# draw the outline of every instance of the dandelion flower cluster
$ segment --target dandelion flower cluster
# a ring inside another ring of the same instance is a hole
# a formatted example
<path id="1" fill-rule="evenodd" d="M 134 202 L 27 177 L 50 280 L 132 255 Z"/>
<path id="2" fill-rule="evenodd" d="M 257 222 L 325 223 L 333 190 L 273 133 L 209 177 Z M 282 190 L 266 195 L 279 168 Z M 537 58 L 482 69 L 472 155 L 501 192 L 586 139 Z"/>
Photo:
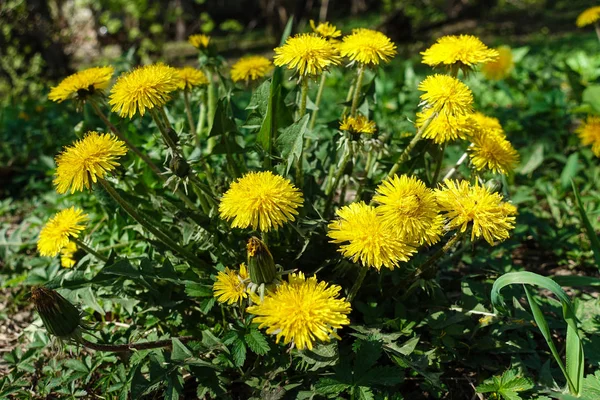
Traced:
<path id="1" fill-rule="evenodd" d="M 336 49 L 332 44 L 322 37 L 311 34 L 300 34 L 287 39 L 284 45 L 274 49 L 275 53 L 274 62 L 275 66 L 287 66 L 288 69 L 296 69 L 301 76 L 308 75 L 314 76 L 320 74 L 330 66 L 340 64 L 341 60 Z"/>
<path id="2" fill-rule="evenodd" d="M 423 133 L 424 138 L 433 140 L 435 143 L 440 144 L 446 143 L 460 138 L 464 139 L 468 136 L 469 126 L 468 118 L 466 115 L 456 116 L 455 115 L 443 113 L 434 117 L 435 112 L 434 109 L 429 108 L 417 114 L 416 126 L 418 130 L 429 120 L 428 124 Z"/>
<path id="3" fill-rule="evenodd" d="M 40 255 L 53 257 L 59 254 L 59 252 L 69 244 L 71 237 L 77 238 L 80 232 L 84 230 L 85 226 L 83 223 L 89 218 L 82 210 L 74 207 L 70 207 L 59 212 L 48 221 L 41 230 L 37 246 Z"/>
<path id="4" fill-rule="evenodd" d="M 591 145 L 592 151 L 595 155 L 595 156 L 600 157 L 600 117 L 596 116 L 588 116 L 586 122 L 579 127 L 576 131 L 583 145 L 586 146 Z"/>
<path id="5" fill-rule="evenodd" d="M 576 25 L 581 28 L 582 27 L 596 23 L 600 20 L 600 6 L 595 6 L 590 8 L 589 8 L 582 12 L 578 17 L 576 21 Z"/>
<path id="6" fill-rule="evenodd" d="M 74 241 L 69 241 L 60 251 L 61 256 L 60 258 L 61 262 L 61 266 L 65 268 L 72 268 L 76 262 L 74 258 L 74 255 L 77 250 L 77 247 Z"/>
<path id="7" fill-rule="evenodd" d="M 193 34 L 195 35 L 190 35 L 188 38 L 188 42 L 195 47 L 199 49 L 203 49 L 208 48 L 210 41 L 210 36 L 203 34 Z"/>
<path id="8" fill-rule="evenodd" d="M 328 22 L 323 22 L 316 25 L 315 24 L 314 20 L 310 20 L 310 24 L 312 31 L 324 38 L 329 40 L 338 38 L 342 36 L 342 32 L 334 25 Z"/>
<path id="9" fill-rule="evenodd" d="M 112 112 L 118 112 L 121 117 L 127 117 L 131 118 L 138 112 L 142 117 L 147 110 L 165 105 L 170 99 L 170 93 L 183 87 L 178 70 L 163 64 L 154 64 L 140 67 L 130 72 L 120 76 L 110 92 L 109 103 L 112 107 Z"/>
<path id="10" fill-rule="evenodd" d="M 513 57 L 510 47 L 505 46 L 497 47 L 498 57 L 496 60 L 485 63 L 482 67 L 481 70 L 483 74 L 487 79 L 494 80 L 501 80 L 509 76 L 514 66 Z"/>
<path id="11" fill-rule="evenodd" d="M 356 61 L 363 64 L 374 66 L 382 62 L 388 63 L 397 53 L 396 46 L 387 36 L 380 32 L 368 29 L 360 28 L 362 29 L 356 29 L 349 35 L 344 37 L 342 41 L 339 45 L 340 54 L 344 57 L 348 58 L 352 61 Z"/>
<path id="12" fill-rule="evenodd" d="M 347 131 L 351 133 L 364 134 L 371 134 L 375 133 L 376 129 L 376 125 L 374 121 L 370 121 L 367 117 L 360 115 L 355 116 L 357 117 L 345 116 L 340 124 L 340 130 Z"/>
<path id="13" fill-rule="evenodd" d="M 240 270 L 237 272 L 226 267 L 224 271 L 220 271 L 213 286 L 214 297 L 221 303 L 225 303 L 230 305 L 241 302 L 243 299 L 247 298 L 246 283 L 249 277 L 246 265 L 242 263 L 240 266 Z"/>
<path id="14" fill-rule="evenodd" d="M 181 84 L 185 90 L 190 90 L 194 87 L 199 86 L 208 85 L 209 82 L 205 74 L 201 71 L 195 68 L 191 67 L 185 67 L 177 69 L 177 73 L 179 78 L 182 82 Z"/>
<path id="15" fill-rule="evenodd" d="M 87 133 L 83 139 L 77 141 L 71 146 L 67 146 L 56 158 L 57 165 L 54 182 L 57 192 L 63 194 L 70 190 L 71 193 L 91 188 L 91 184 L 102 178 L 110 171 L 114 170 L 119 164 L 117 160 L 127 152 L 124 142 L 117 139 L 114 135 L 108 134 L 102 134 L 92 131 Z"/>
<path id="16" fill-rule="evenodd" d="M 61 102 L 70 98 L 76 97 L 80 99 L 85 98 L 85 95 L 92 94 L 107 87 L 114 72 L 114 68 L 110 66 L 105 67 L 96 67 L 83 70 L 69 76 L 62 81 L 57 86 L 52 88 L 48 96 L 49 100 L 57 102 Z"/>
<path id="17" fill-rule="evenodd" d="M 391 269 L 398 266 L 399 261 L 407 261 L 416 250 L 413 246 L 403 241 L 397 233 L 378 213 L 375 207 L 367 205 L 363 202 L 358 202 L 343 207 L 337 211 L 338 219 L 330 223 L 328 227 L 328 235 L 334 243 L 343 243 L 338 250 L 345 256 L 355 262 L 360 261 L 364 267 L 370 267 L 380 270 L 382 266 Z"/>
<path id="18" fill-rule="evenodd" d="M 454 116 L 466 115 L 472 112 L 473 97 L 472 93 L 468 87 L 458 79 L 447 75 L 435 74 L 424 79 L 419 85 L 418 89 L 424 93 L 420 97 L 423 103 L 424 103 L 435 112 L 439 113 L 450 114 Z"/>
<path id="19" fill-rule="evenodd" d="M 305 278 L 304 274 L 300 272 L 289 276 L 288 282 L 283 282 L 272 291 L 267 294 L 262 302 L 247 308 L 248 312 L 254 315 L 253 322 L 258 323 L 260 329 L 266 328 L 267 334 L 275 334 L 277 344 L 283 338 L 284 344 L 292 343 L 298 350 L 311 349 L 317 341 L 328 342 L 333 338 L 340 339 L 335 331 L 350 323 L 348 315 L 351 311 L 350 303 L 343 298 L 338 298 L 342 287 L 324 282 L 318 282 L 316 277 Z"/>
<path id="20" fill-rule="evenodd" d="M 433 67 L 444 65 L 450 68 L 455 73 L 461 68 L 465 73 L 472 69 L 475 65 L 495 61 L 498 57 L 498 51 L 490 49 L 475 36 L 467 35 L 451 36 L 445 36 L 441 38 L 427 50 L 421 53 L 423 56 L 423 63 Z"/>
<path id="21" fill-rule="evenodd" d="M 250 226 L 254 229 L 258 228 L 262 231 L 268 231 L 278 228 L 288 221 L 293 221 L 298 213 L 297 208 L 301 206 L 303 201 L 302 194 L 290 181 L 269 171 L 263 172 L 250 172 L 232 183 L 228 191 L 224 194 L 219 207 L 221 217 L 229 221 L 233 219 L 232 227 L 246 228 Z"/>
<path id="22" fill-rule="evenodd" d="M 379 203 L 376 209 L 382 220 L 398 233 L 401 239 L 406 242 L 432 245 L 439 241 L 442 230 L 443 220 L 439 214 L 439 209 L 434 191 L 426 187 L 424 183 L 415 177 L 404 175 L 400 176 L 394 175 L 381 183 L 377 188 L 373 201 Z"/>
<path id="23" fill-rule="evenodd" d="M 457 229 L 461 232 L 465 232 L 470 225 L 472 229 L 471 240 L 482 237 L 491 245 L 508 238 L 510 230 L 514 229 L 515 223 L 516 207 L 509 203 L 503 201 L 500 195 L 492 192 L 486 187 L 480 186 L 477 182 L 474 186 L 465 181 L 446 180 L 440 188 L 435 190 L 437 200 L 441 210 L 447 219 L 449 229 Z"/>
<path id="24" fill-rule="evenodd" d="M 469 155 L 472 163 L 478 171 L 488 169 L 495 173 L 510 174 L 519 162 L 519 155 L 510 142 L 501 133 L 491 130 L 483 130 L 471 137 L 472 145 L 469 149 Z"/>
<path id="25" fill-rule="evenodd" d="M 261 56 L 246 56 L 237 61 L 231 68 L 231 77 L 234 82 L 243 81 L 247 82 L 256 80 L 265 77 L 273 68 L 273 64 L 268 58 Z"/>
<path id="26" fill-rule="evenodd" d="M 490 117 L 480 112 L 475 112 L 468 117 L 480 128 L 484 130 L 493 131 L 498 133 L 503 134 L 503 129 L 498 118 Z"/>

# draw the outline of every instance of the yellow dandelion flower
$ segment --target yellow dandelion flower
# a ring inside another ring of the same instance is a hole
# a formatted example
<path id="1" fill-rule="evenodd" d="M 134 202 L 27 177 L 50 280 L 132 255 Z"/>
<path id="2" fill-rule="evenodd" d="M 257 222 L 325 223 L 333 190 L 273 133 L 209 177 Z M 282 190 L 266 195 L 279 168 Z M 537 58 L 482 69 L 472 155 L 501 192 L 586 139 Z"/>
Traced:
<path id="1" fill-rule="evenodd" d="M 209 82 L 205 74 L 201 71 L 195 68 L 190 67 L 177 68 L 177 73 L 179 77 L 183 82 L 183 89 L 187 90 L 191 90 L 193 87 L 198 86 L 208 85 Z"/>
<path id="2" fill-rule="evenodd" d="M 61 266 L 65 268 L 72 268 L 76 262 L 74 258 L 74 255 L 77 250 L 77 247 L 74 241 L 69 241 L 60 251 L 61 256 L 60 258 L 61 262 Z"/>
<path id="3" fill-rule="evenodd" d="M 509 237 L 509 231 L 514 229 L 515 223 L 516 207 L 504 202 L 498 193 L 492 193 L 487 187 L 481 186 L 477 183 L 473 186 L 466 181 L 445 180 L 440 189 L 436 189 L 436 195 L 439 206 L 447 219 L 449 229 L 457 229 L 461 232 L 465 232 L 468 227 L 472 227 L 471 238 L 473 240 L 482 236 L 489 244 L 494 245 L 496 241 L 503 241 Z"/>
<path id="4" fill-rule="evenodd" d="M 376 125 L 374 121 L 371 121 L 363 115 L 357 115 L 356 117 L 346 116 L 343 119 L 340 123 L 340 130 L 349 132 L 355 134 L 371 134 L 375 133 L 376 129 Z"/>
<path id="5" fill-rule="evenodd" d="M 288 69 L 296 69 L 300 75 L 318 75 L 331 66 L 340 64 L 341 60 L 335 47 L 324 38 L 311 34 L 301 34 L 288 38 L 283 46 L 274 49 L 275 53 L 274 62 L 276 66 L 287 66 Z"/>
<path id="6" fill-rule="evenodd" d="M 582 12 L 577 18 L 576 23 L 577 27 L 582 27 L 596 23 L 600 20 L 600 6 L 596 6 L 589 8 Z"/>
<path id="7" fill-rule="evenodd" d="M 596 116 L 588 116 L 586 122 L 579 127 L 576 131 L 583 145 L 587 146 L 591 145 L 592 151 L 595 155 L 595 156 L 600 157 L 600 117 Z"/>
<path id="8" fill-rule="evenodd" d="M 70 190 L 72 193 L 90 188 L 92 182 L 96 183 L 98 178 L 103 178 L 109 171 L 113 170 L 119 165 L 118 159 L 127 152 L 124 142 L 117 139 L 114 135 L 108 134 L 101 134 L 91 131 L 86 134 L 84 138 L 75 142 L 74 145 L 65 147 L 62 153 L 56 157 L 57 168 L 56 169 L 54 182 L 57 192 L 63 194 Z"/>
<path id="9" fill-rule="evenodd" d="M 387 36 L 380 32 L 368 29 L 361 28 L 354 30 L 352 34 L 345 36 L 339 46 L 340 53 L 343 57 L 347 57 L 351 60 L 367 65 L 375 66 L 382 62 L 388 63 L 397 53 L 396 46 Z"/>
<path id="10" fill-rule="evenodd" d="M 48 221 L 41 230 L 37 245 L 37 249 L 40 255 L 54 257 L 70 242 L 69 237 L 77 238 L 80 232 L 84 230 L 83 222 L 87 221 L 88 217 L 82 210 L 74 207 L 70 207 L 59 212 Z"/>
<path id="11" fill-rule="evenodd" d="M 183 82 L 180 78 L 176 69 L 162 64 L 154 64 L 146 66 L 139 67 L 128 73 L 121 75 L 111 90 L 109 99 L 109 103 L 113 112 L 118 112 L 121 117 L 127 117 L 132 118 L 138 111 L 141 116 L 145 115 L 146 110 L 165 105 L 170 99 L 169 93 L 179 89 L 183 88 Z"/>
<path id="12" fill-rule="evenodd" d="M 468 117 L 476 124 L 477 124 L 480 129 L 491 131 L 500 135 L 504 136 L 504 132 L 499 120 L 494 117 L 490 117 L 480 112 L 475 112 Z"/>
<path id="13" fill-rule="evenodd" d="M 506 46 L 501 46 L 496 49 L 499 55 L 495 61 L 491 61 L 484 64 L 481 69 L 482 72 L 485 77 L 490 80 L 501 80 L 509 76 L 512 71 L 514 67 L 513 56 L 510 47 Z"/>
<path id="14" fill-rule="evenodd" d="M 259 329 L 266 328 L 267 334 L 275 334 L 277 343 L 283 338 L 284 344 L 292 343 L 298 350 L 307 349 L 311 350 L 316 342 L 329 342 L 332 338 L 341 339 L 335 331 L 350 323 L 348 315 L 351 311 L 350 303 L 343 298 L 339 298 L 341 287 L 337 285 L 330 285 L 325 282 L 318 282 L 316 277 L 305 278 L 304 273 L 290 274 L 288 282 L 283 282 L 272 291 L 268 292 L 263 301 L 246 309 L 249 313 L 255 315 L 252 322 L 260 324 Z"/>
<path id="15" fill-rule="evenodd" d="M 502 135 L 490 130 L 484 130 L 476 134 L 471 139 L 473 144 L 469 148 L 468 152 L 472 163 L 478 171 L 488 169 L 496 173 L 507 174 L 511 173 L 519 162 L 519 155 L 510 142 Z"/>
<path id="16" fill-rule="evenodd" d="M 298 213 L 296 209 L 302 205 L 303 201 L 302 193 L 288 180 L 269 171 L 263 172 L 250 172 L 232 183 L 228 191 L 223 195 L 219 207 L 221 218 L 228 220 L 233 219 L 232 227 L 246 228 L 250 226 L 254 229 L 258 228 L 262 231 L 268 231 L 278 228 L 288 221 L 293 221 Z"/>
<path id="17" fill-rule="evenodd" d="M 458 36 L 445 36 L 441 38 L 427 50 L 421 53 L 423 56 L 423 63 L 433 67 L 437 67 L 441 64 L 447 66 L 455 73 L 461 68 L 466 74 L 477 64 L 495 61 L 499 55 L 497 51 L 489 48 L 484 44 L 477 37 L 469 35 L 462 35 Z"/>
<path id="18" fill-rule="evenodd" d="M 340 246 L 339 251 L 346 257 L 355 262 L 360 261 L 364 267 L 372 267 L 380 270 L 382 266 L 391 269 L 398 266 L 399 261 L 407 261 L 416 250 L 412 245 L 404 242 L 393 228 L 384 222 L 375 208 L 362 202 L 358 202 L 343 207 L 336 212 L 339 219 L 330 222 L 328 234 L 333 243 L 347 243 Z"/>
<path id="19" fill-rule="evenodd" d="M 470 124 L 469 125 L 468 116 L 454 116 L 451 114 L 442 113 L 433 118 L 426 127 L 423 133 L 424 138 L 433 140 L 436 144 L 443 144 L 455 140 L 459 138 L 464 139 L 468 136 Z M 419 130 L 431 117 L 435 111 L 431 108 L 417 114 L 416 126 Z"/>
<path id="20" fill-rule="evenodd" d="M 435 218 L 432 223 L 422 234 L 422 240 L 419 244 L 423 244 L 425 243 L 430 246 L 435 244 L 440 241 L 445 232 L 446 218 L 442 214 L 438 214 Z"/>
<path id="21" fill-rule="evenodd" d="M 110 66 L 106 67 L 96 67 L 83 70 L 67 77 L 56 86 L 52 88 L 48 96 L 49 100 L 57 102 L 61 102 L 70 98 L 74 98 L 85 99 L 85 96 L 101 91 L 107 87 L 114 72 L 114 68 Z"/>
<path id="22" fill-rule="evenodd" d="M 234 82 L 243 81 L 247 82 L 256 80 L 265 77 L 273 68 L 273 64 L 268 58 L 261 56 L 247 56 L 242 58 L 232 65 L 231 72 L 230 71 L 231 77 Z"/>
<path id="23" fill-rule="evenodd" d="M 471 91 L 466 85 L 456 78 L 446 75 L 437 74 L 429 76 L 419 84 L 418 90 L 424 92 L 420 98 L 424 104 L 435 112 L 449 114 L 456 116 L 468 114 L 472 112 L 473 96 Z"/>
<path id="24" fill-rule="evenodd" d="M 310 20 L 310 25 L 312 30 L 317 34 L 326 39 L 335 39 L 341 36 L 342 32 L 338 30 L 336 26 L 328 22 L 323 22 L 316 25 L 314 20 Z"/>
<path id="25" fill-rule="evenodd" d="M 248 297 L 246 289 L 247 284 L 248 274 L 245 264 L 241 264 L 239 272 L 237 272 L 226 267 L 224 271 L 220 271 L 213 286 L 214 297 L 221 303 L 226 303 L 230 305 L 241 302 L 244 299 Z"/>
<path id="26" fill-rule="evenodd" d="M 432 239 L 432 234 L 426 235 L 427 231 L 431 229 L 438 217 L 439 209 L 434 191 L 430 189 L 419 179 L 405 175 L 394 175 L 381 183 L 377 188 L 373 201 L 379 203 L 376 209 L 382 220 L 398 233 L 402 240 L 422 244 L 426 241 Z"/>
<path id="27" fill-rule="evenodd" d="M 210 41 L 210 36 L 203 34 L 193 34 L 195 35 L 190 35 L 188 38 L 188 42 L 195 47 L 199 49 L 203 49 L 208 48 Z"/>

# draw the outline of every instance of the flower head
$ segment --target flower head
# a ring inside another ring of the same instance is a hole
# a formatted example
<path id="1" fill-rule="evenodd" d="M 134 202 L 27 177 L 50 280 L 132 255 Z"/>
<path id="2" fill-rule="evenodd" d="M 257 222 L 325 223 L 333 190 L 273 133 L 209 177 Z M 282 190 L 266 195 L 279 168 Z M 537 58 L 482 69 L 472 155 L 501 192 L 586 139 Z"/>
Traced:
<path id="1" fill-rule="evenodd" d="M 296 69 L 300 75 L 319 75 L 330 66 L 340 64 L 341 60 L 336 49 L 332 44 L 322 37 L 311 34 L 301 34 L 288 38 L 283 46 L 274 49 L 275 53 L 274 62 L 275 66 L 282 66 L 287 65 L 287 69 Z"/>
<path id="2" fill-rule="evenodd" d="M 355 30 L 349 35 L 344 37 L 342 41 L 339 45 L 340 54 L 344 57 L 348 57 L 351 61 L 356 61 L 363 64 L 375 66 L 382 62 L 388 63 L 397 53 L 396 46 L 387 36 L 380 32 L 368 29 L 361 28 Z"/>
<path id="3" fill-rule="evenodd" d="M 203 34 L 193 34 L 195 35 L 190 35 L 188 38 L 188 42 L 195 47 L 199 49 L 204 49 L 208 47 L 210 42 L 210 36 Z"/>
<path id="4" fill-rule="evenodd" d="M 231 68 L 231 77 L 234 82 L 243 81 L 247 82 L 256 80 L 265 77 L 273 68 L 273 64 L 268 58 L 261 56 L 246 56 L 237 61 Z"/>
<path id="5" fill-rule="evenodd" d="M 490 244 L 494 245 L 496 241 L 503 241 L 509 237 L 509 231 L 513 229 L 515 224 L 516 207 L 503 201 L 499 194 L 491 192 L 487 187 L 481 186 L 477 183 L 473 186 L 466 181 L 445 180 L 440 189 L 436 189 L 437 202 L 448 220 L 448 229 L 457 229 L 461 232 L 465 232 L 468 227 L 472 226 L 471 239 L 482 237 Z"/>
<path id="6" fill-rule="evenodd" d="M 426 187 L 424 183 L 415 177 L 404 175 L 399 176 L 395 175 L 380 183 L 372 200 L 378 203 L 377 211 L 383 221 L 399 233 L 400 238 L 407 242 L 421 244 L 425 242 L 432 244 L 439 240 L 439 235 L 435 235 L 439 210 L 434 191 Z M 432 236 L 432 226 L 434 231 Z"/>
<path id="7" fill-rule="evenodd" d="M 83 222 L 87 221 L 88 217 L 83 211 L 74 207 L 63 210 L 59 212 L 48 221 L 41 230 L 37 245 L 40 255 L 54 257 L 64 248 L 70 243 L 69 237 L 73 237 L 77 238 L 80 232 L 84 230 L 85 226 Z"/>
<path id="8" fill-rule="evenodd" d="M 177 73 L 182 82 L 183 89 L 189 90 L 193 87 L 198 86 L 208 85 L 209 82 L 205 74 L 201 71 L 195 68 L 190 67 L 177 68 Z"/>
<path id="9" fill-rule="evenodd" d="M 356 262 L 360 261 L 364 267 L 372 267 L 380 270 L 382 266 L 391 269 L 398 266 L 399 261 L 407 261 L 416 250 L 413 246 L 403 241 L 394 229 L 380 216 L 375 208 L 362 202 L 358 202 L 343 207 L 337 211 L 339 219 L 332 221 L 329 225 L 328 235 L 334 243 L 347 243 L 340 246 L 339 251 L 345 256 Z"/>
<path id="10" fill-rule="evenodd" d="M 427 50 L 421 53 L 423 56 L 423 63 L 433 67 L 437 67 L 441 64 L 446 66 L 456 73 L 460 68 L 467 74 L 476 64 L 485 63 L 496 60 L 498 56 L 497 50 L 490 49 L 475 36 L 467 35 L 461 35 L 459 36 L 445 36 L 441 38 Z"/>
<path id="11" fill-rule="evenodd" d="M 592 145 L 592 152 L 598 157 L 600 157 L 600 117 L 596 116 L 588 116 L 586 122 L 579 127 L 576 131 L 580 139 L 582 144 L 585 146 Z"/>
<path id="12" fill-rule="evenodd" d="M 296 209 L 302 205 L 302 193 L 288 180 L 269 171 L 263 172 L 250 172 L 232 183 L 228 191 L 224 194 L 219 207 L 221 217 L 229 221 L 233 218 L 232 227 L 246 228 L 250 226 L 254 229 L 258 228 L 262 231 L 268 231 L 278 228 L 288 221 L 293 221 L 298 213 Z"/>
<path id="13" fill-rule="evenodd" d="M 48 96 L 49 100 L 57 102 L 61 102 L 70 98 L 77 98 L 84 101 L 85 96 L 101 91 L 107 87 L 114 72 L 114 68 L 110 66 L 106 67 L 96 67 L 83 70 L 67 77 L 56 86 L 52 88 Z"/>
<path id="14" fill-rule="evenodd" d="M 113 112 L 118 112 L 121 117 L 127 117 L 132 118 L 138 111 L 141 116 L 145 115 L 146 110 L 165 105 L 170 99 L 170 93 L 183 87 L 183 83 L 176 69 L 162 64 L 154 64 L 146 66 L 139 67 L 128 73 L 121 75 L 111 90 L 110 95 L 109 103 Z"/>
<path id="15" fill-rule="evenodd" d="M 61 256 L 60 261 L 61 259 L 61 266 L 65 268 L 70 268 L 74 266 L 76 262 L 74 258 L 74 255 L 77 250 L 77 247 L 74 241 L 69 241 L 60 251 Z"/>
<path id="16" fill-rule="evenodd" d="M 346 116 L 345 115 L 343 119 L 340 124 L 340 130 L 349 132 L 355 134 L 371 134 L 375 133 L 376 129 L 376 125 L 374 121 L 371 121 L 366 117 L 362 115 L 357 115 L 356 117 Z"/>
<path id="17" fill-rule="evenodd" d="M 242 263 L 239 271 L 230 270 L 227 266 L 224 271 L 220 271 L 213 286 L 214 297 L 221 303 L 226 303 L 230 305 L 240 302 L 247 297 L 246 285 L 247 287 L 248 274 L 246 266 Z"/>
<path id="18" fill-rule="evenodd" d="M 600 6 L 596 6 L 589 8 L 582 12 L 578 17 L 576 21 L 577 27 L 582 27 L 593 24 L 600 20 Z"/>
<path id="19" fill-rule="evenodd" d="M 81 339 L 81 329 L 84 328 L 81 318 L 81 313 L 76 307 L 57 292 L 51 289 L 41 286 L 34 286 L 31 290 L 31 298 L 38 314 L 48 332 L 52 335 L 65 340 Z"/>
<path id="20" fill-rule="evenodd" d="M 519 155 L 512 145 L 504 136 L 504 135 L 493 130 L 482 130 L 471 137 L 472 145 L 469 149 L 469 154 L 472 163 L 478 171 L 488 169 L 496 173 L 508 174 L 511 173 L 519 162 Z"/>
<path id="21" fill-rule="evenodd" d="M 481 70 L 483 74 L 487 79 L 494 80 L 500 80 L 505 78 L 509 76 L 514 66 L 513 57 L 510 47 L 506 46 L 501 46 L 497 48 L 498 56 L 496 60 L 485 63 L 482 67 Z"/>
<path id="22" fill-rule="evenodd" d="M 469 88 L 459 80 L 447 75 L 436 74 L 428 77 L 420 83 L 418 89 L 424 93 L 420 97 L 422 101 L 428 107 L 439 113 L 450 114 L 456 116 L 468 114 L 472 112 L 473 95 Z"/>
<path id="23" fill-rule="evenodd" d="M 290 274 L 288 282 L 284 282 L 266 295 L 263 301 L 246 309 L 249 313 L 254 314 L 253 322 L 258 323 L 260 329 L 265 328 L 268 334 L 275 334 L 277 343 L 283 338 L 285 344 L 292 343 L 298 350 L 311 349 L 316 341 L 329 342 L 332 337 L 339 339 L 335 331 L 350 323 L 347 315 L 351 312 L 351 304 L 338 296 L 342 287 L 335 285 L 330 285 L 325 282 L 318 282 L 316 277 L 305 278 L 304 273 Z"/>
<path id="24" fill-rule="evenodd" d="M 475 112 L 468 117 L 481 128 L 480 129 L 491 131 L 504 135 L 504 132 L 499 120 L 496 118 L 487 116 L 484 114 L 479 112 Z"/>
<path id="25" fill-rule="evenodd" d="M 126 154 L 127 150 L 124 143 L 111 134 L 102 134 L 92 131 L 87 133 L 83 139 L 76 141 L 74 145 L 65 147 L 62 153 L 56 157 L 56 162 L 57 166 L 55 174 L 54 184 L 58 193 L 66 193 L 70 188 L 71 193 L 90 188 L 92 182 L 96 183 L 98 178 L 102 179 L 110 171 L 115 169 L 119 164 L 117 160 L 123 155 Z"/>
<path id="26" fill-rule="evenodd" d="M 310 19 L 310 25 L 312 30 L 317 34 L 326 39 L 336 39 L 342 35 L 341 31 L 334 25 L 327 22 L 323 22 L 316 25 L 314 21 Z"/>
<path id="27" fill-rule="evenodd" d="M 455 140 L 459 138 L 464 139 L 467 137 L 469 130 L 469 121 L 468 116 L 464 115 L 459 116 L 455 116 L 451 114 L 442 113 L 434 117 L 435 110 L 430 108 L 417 114 L 416 127 L 419 129 L 431 118 L 423 133 L 424 138 L 433 140 L 436 144 L 443 144 Z"/>

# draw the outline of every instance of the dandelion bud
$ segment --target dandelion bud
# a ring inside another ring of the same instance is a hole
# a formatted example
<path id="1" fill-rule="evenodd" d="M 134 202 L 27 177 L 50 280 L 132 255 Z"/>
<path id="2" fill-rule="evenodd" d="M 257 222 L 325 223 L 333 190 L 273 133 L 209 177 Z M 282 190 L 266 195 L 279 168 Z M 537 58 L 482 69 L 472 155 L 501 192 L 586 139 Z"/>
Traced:
<path id="1" fill-rule="evenodd" d="M 256 237 L 253 237 L 249 239 L 247 246 L 248 258 L 248 267 L 250 279 L 253 283 L 258 285 L 271 283 L 275 280 L 277 275 L 274 260 L 266 244 Z"/>
<path id="2" fill-rule="evenodd" d="M 167 130 L 167 134 L 172 142 L 176 144 L 180 143 L 179 142 L 179 137 L 176 132 L 173 128 L 169 127 Z"/>
<path id="3" fill-rule="evenodd" d="M 42 320 L 45 327 L 49 333 L 62 339 L 69 339 L 77 336 L 78 330 L 81 324 L 80 312 L 76 307 L 57 292 L 42 286 L 38 286 L 31 289 L 31 296 L 35 307 Z"/>
<path id="4" fill-rule="evenodd" d="M 176 176 L 180 178 L 184 178 L 188 176 L 190 169 L 190 167 L 186 160 L 179 156 L 180 155 L 175 154 L 173 158 L 171 159 L 170 164 L 170 168 Z"/>

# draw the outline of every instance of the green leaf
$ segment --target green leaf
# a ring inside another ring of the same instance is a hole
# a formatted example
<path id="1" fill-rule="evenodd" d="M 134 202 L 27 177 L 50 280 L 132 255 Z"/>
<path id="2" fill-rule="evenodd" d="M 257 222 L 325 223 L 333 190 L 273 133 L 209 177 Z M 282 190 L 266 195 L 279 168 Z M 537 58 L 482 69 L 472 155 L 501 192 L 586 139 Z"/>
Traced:
<path id="1" fill-rule="evenodd" d="M 576 319 L 572 304 L 568 296 L 556 282 L 551 279 L 526 271 L 509 273 L 502 276 L 494 282 L 491 294 L 492 303 L 497 310 L 504 310 L 503 299 L 499 291 L 505 287 L 514 284 L 523 284 L 527 298 L 535 320 L 553 355 L 568 383 L 570 392 L 576 395 L 580 394 L 583 377 L 584 357 L 582 344 L 578 332 Z M 563 314 L 563 318 L 567 324 L 566 353 L 566 368 L 554 344 L 549 327 L 537 303 L 524 284 L 538 286 L 553 293 L 561 302 Z"/>
<path id="2" fill-rule="evenodd" d="M 189 349 L 177 338 L 172 338 L 172 348 L 171 359 L 175 361 L 183 361 L 189 358 L 193 358 L 193 355 Z"/>
<path id="3" fill-rule="evenodd" d="M 236 124 L 232 117 L 230 117 L 227 111 L 227 98 L 219 99 L 215 112 L 214 120 L 209 136 L 210 137 L 221 135 L 227 133 L 233 132 L 234 133 L 238 131 L 237 125 Z"/>
<path id="4" fill-rule="evenodd" d="M 195 282 L 189 281 L 185 281 L 185 291 L 188 296 L 193 297 L 213 297 L 213 291 L 211 286 L 202 284 Z"/>
<path id="5" fill-rule="evenodd" d="M 544 159 L 544 148 L 543 144 L 538 144 L 535 148 L 533 152 L 523 167 L 522 166 L 519 172 L 523 175 L 527 175 L 531 173 L 536 169 L 543 163 Z"/>
<path id="6" fill-rule="evenodd" d="M 244 363 L 246 359 L 246 346 L 243 340 L 237 339 L 234 343 L 232 349 L 231 348 L 233 360 L 236 366 L 241 367 Z"/>
<path id="7" fill-rule="evenodd" d="M 271 349 L 266 339 L 262 333 L 256 329 L 252 329 L 249 333 L 244 336 L 245 341 L 248 346 L 252 352 L 259 355 L 263 355 L 267 353 Z"/>
<path id="8" fill-rule="evenodd" d="M 288 173 L 292 165 L 294 165 L 295 161 L 299 159 L 302 153 L 304 142 L 304 136 L 307 130 L 309 119 L 309 114 L 305 114 L 302 118 L 283 130 L 277 140 L 277 144 L 280 149 L 282 157 L 286 159 L 287 163 L 286 170 L 286 174 Z"/>
<path id="9" fill-rule="evenodd" d="M 338 381 L 338 380 L 331 378 L 321 378 L 315 385 L 315 389 L 316 393 L 324 395 L 338 395 L 342 393 L 346 390 L 350 388 L 350 385 Z"/>
<path id="10" fill-rule="evenodd" d="M 577 206 L 581 219 L 589 240 L 591 248 L 593 252 L 597 268 L 600 268 L 600 240 L 596 234 L 594 229 L 591 224 L 588 218 L 583 204 L 581 200 L 580 193 L 574 182 L 572 182 L 572 185 L 575 196 Z"/>
<path id="11" fill-rule="evenodd" d="M 600 85 L 591 85 L 584 90 L 582 96 L 582 101 L 590 106 L 594 110 L 596 114 L 600 114 Z"/>
<path id="12" fill-rule="evenodd" d="M 570 155 L 560 176 L 560 180 L 562 188 L 565 189 L 571 184 L 572 180 L 577 174 L 580 168 L 579 159 L 578 153 L 574 153 Z"/>
<path id="13" fill-rule="evenodd" d="M 585 286 L 589 286 L 596 287 L 600 286 L 600 278 L 583 276 L 570 276 L 567 275 L 563 276 L 555 276 L 551 278 L 561 286 L 568 286 L 572 287 Z"/>

